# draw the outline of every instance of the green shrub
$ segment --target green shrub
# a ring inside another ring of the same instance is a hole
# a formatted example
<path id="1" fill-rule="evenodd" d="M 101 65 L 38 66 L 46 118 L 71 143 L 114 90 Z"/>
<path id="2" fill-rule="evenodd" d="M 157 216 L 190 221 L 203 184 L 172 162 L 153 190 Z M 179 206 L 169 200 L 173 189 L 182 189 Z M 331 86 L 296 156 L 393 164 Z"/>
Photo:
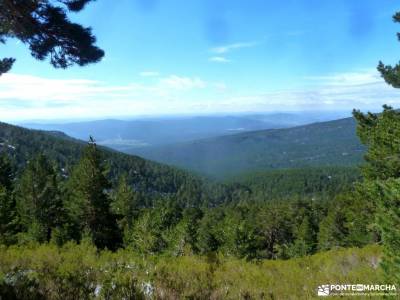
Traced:
<path id="1" fill-rule="evenodd" d="M 364 283 L 368 284 L 383 283 L 383 277 L 379 267 L 381 248 L 374 245 L 363 248 L 342 249 L 325 252 L 310 256 L 288 260 L 262 260 L 251 262 L 220 255 L 207 257 L 197 256 L 141 256 L 130 250 L 121 250 L 117 252 L 103 251 L 99 252 L 89 241 L 80 244 L 68 243 L 59 248 L 54 244 L 29 244 L 22 246 L 0 247 L 0 299 L 156 299 L 306 299 L 315 298 L 317 285 L 343 283 Z"/>

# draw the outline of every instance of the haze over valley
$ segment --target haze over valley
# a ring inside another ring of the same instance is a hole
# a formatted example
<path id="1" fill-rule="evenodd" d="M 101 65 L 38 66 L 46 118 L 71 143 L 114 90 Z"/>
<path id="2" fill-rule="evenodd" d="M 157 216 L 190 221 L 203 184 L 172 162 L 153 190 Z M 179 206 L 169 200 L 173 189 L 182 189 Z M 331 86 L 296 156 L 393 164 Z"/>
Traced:
<path id="1" fill-rule="evenodd" d="M 61 131 L 72 137 L 85 141 L 92 135 L 98 144 L 131 154 L 185 169 L 214 178 L 221 178 L 245 172 L 285 168 L 297 168 L 310 166 L 355 165 L 361 163 L 364 150 L 355 133 L 355 121 L 351 118 L 335 120 L 339 117 L 349 115 L 344 112 L 292 112 L 287 113 L 253 114 L 248 115 L 153 118 L 126 121 L 120 120 L 105 120 L 71 123 L 45 124 L 32 123 L 23 125 L 30 128 Z"/>

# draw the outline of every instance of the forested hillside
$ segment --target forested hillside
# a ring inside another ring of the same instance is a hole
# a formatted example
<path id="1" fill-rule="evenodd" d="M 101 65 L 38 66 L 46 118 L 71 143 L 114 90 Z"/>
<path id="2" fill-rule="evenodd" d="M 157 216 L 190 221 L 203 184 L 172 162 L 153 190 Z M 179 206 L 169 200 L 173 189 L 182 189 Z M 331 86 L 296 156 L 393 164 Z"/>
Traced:
<path id="1" fill-rule="evenodd" d="M 353 213 L 366 213 L 357 211 L 360 199 L 353 186 L 358 177 L 357 170 L 350 168 L 327 168 L 278 171 L 261 175 L 246 175 L 239 179 L 222 184 L 205 181 L 184 172 L 135 157 L 97 147 L 93 139 L 86 143 L 76 141 L 58 132 L 43 132 L 2 124 L 0 132 L 3 154 L 1 166 L 5 197 L 3 239 L 5 243 L 24 243 L 31 240 L 42 241 L 54 240 L 61 244 L 69 240 L 80 241 L 87 233 L 98 247 L 118 248 L 122 245 L 134 249 L 140 253 L 167 253 L 175 255 L 186 253 L 206 254 L 215 251 L 248 259 L 296 257 L 337 246 L 361 246 L 376 240 L 375 231 L 366 229 L 373 215 L 362 219 L 359 223 L 348 226 Z M 374 206 L 364 208 L 370 212 Z"/>
<path id="2" fill-rule="evenodd" d="M 105 197 L 103 201 L 112 207 L 124 234 L 125 243 L 134 245 L 143 251 L 184 251 L 175 239 L 181 234 L 195 235 L 187 238 L 191 251 L 203 253 L 219 249 L 243 257 L 283 257 L 295 255 L 297 250 L 288 250 L 296 240 L 296 228 L 307 218 L 307 230 L 312 230 L 309 249 L 304 251 L 312 253 L 319 248 L 318 243 L 319 225 L 328 212 L 327 208 L 335 202 L 336 195 L 353 190 L 353 182 L 357 180 L 359 174 L 354 169 L 338 168 L 326 168 L 278 171 L 270 173 L 244 175 L 240 178 L 232 179 L 224 184 L 214 183 L 203 180 L 184 172 L 136 157 L 97 147 L 92 139 L 89 144 L 74 140 L 58 132 L 45 132 L 25 129 L 2 123 L 0 128 L 1 148 L 4 156 L 3 171 L 13 177 L 12 181 L 4 185 L 13 190 L 21 202 L 17 213 L 25 214 L 23 207 L 28 198 L 33 206 L 42 201 L 52 201 L 45 192 L 42 199 L 36 199 L 40 193 L 32 186 L 47 186 L 50 180 L 54 195 L 61 199 L 59 205 L 64 206 L 75 217 L 80 215 L 80 202 L 91 193 L 95 193 L 93 197 Z M 279 235 L 271 241 L 264 240 L 263 230 L 273 230 L 279 227 Z M 246 241 L 243 249 L 238 239 L 242 234 L 245 239 L 252 237 L 253 241 Z M 239 224 L 243 224 L 242 233 L 231 230 Z M 286 223 L 296 215 L 299 219 L 294 224 Z M 36 178 L 36 173 L 43 173 L 42 178 Z M 323 202 L 313 202 L 315 196 Z M 72 208 L 70 201 L 78 201 Z M 98 174 L 99 178 L 93 178 L 91 174 Z M 352 205 L 353 201 L 346 201 L 347 205 Z M 249 237 L 249 231 L 255 231 Z M 300 206 L 303 213 L 299 214 Z"/>
<path id="3" fill-rule="evenodd" d="M 266 200 L 269 199 L 285 198 L 289 199 L 295 197 L 316 197 L 331 198 L 352 188 L 356 182 L 361 179 L 361 171 L 359 167 L 306 167 L 308 168 L 288 169 L 283 169 L 275 170 L 244 173 L 227 179 L 225 184 L 238 185 L 248 188 L 252 193 L 254 198 Z"/>
<path id="4" fill-rule="evenodd" d="M 361 163 L 365 149 L 359 141 L 356 135 L 356 125 L 353 118 L 332 121 L 312 124 L 293 128 L 248 132 L 240 134 L 219 137 L 160 147 L 135 149 L 132 153 L 151 159 L 211 176 L 220 178 L 237 174 L 241 172 L 258 171 L 282 168 L 299 168 L 313 166 L 353 166 Z"/>
<path id="5" fill-rule="evenodd" d="M 59 172 L 66 176 L 70 174 L 72 170 L 72 166 L 78 162 L 81 156 L 82 151 L 87 143 L 79 140 L 76 140 L 60 132 L 48 131 L 29 130 L 21 127 L 11 125 L 4 123 L 0 123 L 0 145 L 2 152 L 8 153 L 17 171 L 21 170 L 26 164 L 30 160 L 39 154 L 43 154 L 51 161 L 56 163 Z M 160 164 L 146 160 L 136 156 L 123 154 L 110 149 L 99 147 L 107 166 L 108 171 L 108 178 L 115 183 L 121 175 L 125 174 L 129 183 L 150 196 L 154 194 L 175 193 L 186 184 L 190 184 L 199 185 L 200 181 L 186 172 Z"/>

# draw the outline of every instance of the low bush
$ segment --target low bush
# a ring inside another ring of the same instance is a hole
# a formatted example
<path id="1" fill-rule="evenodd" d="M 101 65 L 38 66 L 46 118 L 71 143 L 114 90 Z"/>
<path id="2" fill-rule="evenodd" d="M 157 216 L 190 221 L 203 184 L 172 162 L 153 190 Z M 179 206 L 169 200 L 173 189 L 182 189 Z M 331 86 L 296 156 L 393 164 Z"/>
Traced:
<path id="1" fill-rule="evenodd" d="M 381 283 L 383 278 L 379 266 L 381 248 L 375 245 L 363 248 L 339 249 L 301 258 L 286 260 L 263 260 L 252 262 L 218 255 L 210 256 L 184 256 L 180 257 L 162 256 L 141 256 L 129 250 L 121 250 L 117 252 L 99 251 L 88 241 L 80 244 L 68 243 L 62 247 L 51 244 L 4 247 L 0 248 L 0 299 L 155 299 L 307 299 L 316 297 L 316 287 L 322 284 Z"/>

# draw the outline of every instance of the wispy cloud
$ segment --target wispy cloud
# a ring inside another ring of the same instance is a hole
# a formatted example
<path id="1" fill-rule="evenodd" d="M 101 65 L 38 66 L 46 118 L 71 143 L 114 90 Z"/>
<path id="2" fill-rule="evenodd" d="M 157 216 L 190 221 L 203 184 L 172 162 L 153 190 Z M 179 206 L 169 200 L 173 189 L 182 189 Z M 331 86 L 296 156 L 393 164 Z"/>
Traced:
<path id="1" fill-rule="evenodd" d="M 183 105 L 187 95 L 199 89 L 204 89 L 208 87 L 215 89 L 214 84 L 205 81 L 197 77 L 189 77 L 173 75 L 160 78 L 153 82 L 147 84 L 134 82 L 122 85 L 111 85 L 101 81 L 74 79 L 50 79 L 41 77 L 19 74 L 8 73 L 0 76 L 0 120 L 18 120 L 38 118 L 42 119 L 55 118 L 93 118 L 105 116 L 115 116 L 162 113 L 172 113 L 178 110 Z"/>
<path id="2" fill-rule="evenodd" d="M 374 70 L 367 70 L 363 72 L 352 72 L 319 76 L 309 76 L 304 78 L 307 80 L 319 84 L 327 85 L 332 86 L 348 86 L 363 85 L 380 84 L 384 83 L 382 79 L 378 73 Z"/>
<path id="3" fill-rule="evenodd" d="M 0 120 L 5 121 L 13 120 L 65 118 L 94 118 L 128 116 L 147 114 L 207 113 L 261 111 L 310 110 L 350 110 L 354 108 L 378 110 L 383 104 L 388 104 L 396 107 L 400 107 L 400 91 L 389 87 L 373 69 L 368 71 L 306 77 L 307 83 L 302 88 L 279 90 L 239 90 L 232 87 L 228 89 L 224 80 L 210 81 L 195 77 L 173 75 L 158 78 L 145 84 L 134 82 L 118 85 L 112 85 L 99 81 L 75 79 L 51 79 L 27 75 L 8 73 L 0 77 Z"/>
<path id="4" fill-rule="evenodd" d="M 201 89 L 206 87 L 206 82 L 202 80 L 199 78 L 181 77 L 176 75 L 172 75 L 170 76 L 162 79 L 160 82 L 163 86 L 178 90 L 197 89 Z"/>
<path id="5" fill-rule="evenodd" d="M 217 54 L 222 54 L 227 53 L 233 50 L 244 48 L 251 48 L 256 46 L 260 43 L 256 42 L 238 42 L 240 43 L 236 43 L 225 45 L 220 46 L 212 48 L 210 51 Z"/>
<path id="6" fill-rule="evenodd" d="M 307 77 L 311 84 L 297 89 L 290 89 L 259 92 L 253 92 L 249 91 L 236 94 L 221 98 L 215 98 L 215 102 L 209 101 L 205 101 L 202 103 L 196 103 L 196 111 L 222 112 L 277 111 L 289 111 L 296 110 L 300 111 L 319 110 L 346 110 L 350 112 L 353 108 L 364 110 L 380 111 L 382 104 L 388 104 L 396 107 L 400 107 L 400 91 L 390 87 L 383 81 L 375 70 L 367 70 L 367 71 Z"/>
<path id="7" fill-rule="evenodd" d="M 173 75 L 159 79 L 156 83 L 148 84 L 136 83 L 134 82 L 123 85 L 110 85 L 104 82 L 91 80 L 73 79 L 51 79 L 27 75 L 9 73 L 5 74 L 0 77 L 0 101 L 7 99 L 13 99 L 30 100 L 35 103 L 51 101 L 56 101 L 79 102 L 83 100 L 92 100 L 111 99 L 123 97 L 129 97 L 149 93 L 153 94 L 153 96 L 160 95 L 165 95 L 180 90 L 187 90 L 203 88 L 207 85 L 205 81 L 197 77 L 193 78 Z"/>
<path id="8" fill-rule="evenodd" d="M 231 60 L 226 58 L 222 56 L 212 56 L 214 57 L 210 57 L 209 60 L 210 62 L 221 63 L 227 63 L 231 62 Z"/>
<path id="9" fill-rule="evenodd" d="M 287 109 L 308 110 L 318 109 L 341 110 L 352 110 L 353 108 L 367 110 L 379 110 L 384 103 L 395 106 L 400 106 L 400 91 L 387 85 L 379 75 L 376 70 L 367 70 L 360 72 L 354 72 L 306 77 L 309 81 L 310 85 L 302 88 L 274 91 L 249 95 L 241 97 L 238 102 L 251 102 L 260 109 L 274 108 L 283 110 Z"/>
<path id="10" fill-rule="evenodd" d="M 157 71 L 143 71 L 138 74 L 142 77 L 156 77 L 160 76 L 160 73 Z"/>

